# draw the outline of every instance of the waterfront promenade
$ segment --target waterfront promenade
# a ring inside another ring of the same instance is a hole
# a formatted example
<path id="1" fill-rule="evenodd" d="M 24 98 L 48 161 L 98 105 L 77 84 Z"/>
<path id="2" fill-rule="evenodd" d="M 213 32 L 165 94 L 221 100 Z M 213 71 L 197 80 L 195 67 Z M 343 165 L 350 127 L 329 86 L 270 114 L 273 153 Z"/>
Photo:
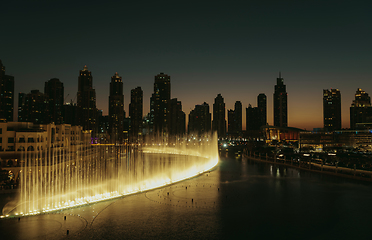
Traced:
<path id="1" fill-rule="evenodd" d="M 282 158 L 277 155 L 270 156 L 267 154 L 262 154 L 259 152 L 244 150 L 243 157 L 252 160 L 262 162 L 271 163 L 303 170 L 321 173 L 335 176 L 344 177 L 357 180 L 372 182 L 372 171 L 363 170 L 355 168 L 350 168 L 342 167 L 329 165 L 324 164 L 322 160 L 309 157 L 307 157 L 300 159 L 295 159 L 291 158 L 287 159 L 282 157 Z"/>

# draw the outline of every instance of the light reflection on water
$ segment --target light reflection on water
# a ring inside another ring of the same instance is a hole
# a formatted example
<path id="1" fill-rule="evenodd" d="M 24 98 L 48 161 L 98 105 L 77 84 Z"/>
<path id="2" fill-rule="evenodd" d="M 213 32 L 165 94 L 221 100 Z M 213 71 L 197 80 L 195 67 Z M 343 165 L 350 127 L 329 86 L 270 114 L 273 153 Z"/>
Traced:
<path id="1" fill-rule="evenodd" d="M 27 228 L 21 226 L 32 226 L 42 224 L 47 227 L 50 222 L 52 230 L 54 220 L 62 225 L 59 229 L 49 233 L 48 237 L 62 238 L 67 224 L 76 223 L 70 226 L 70 238 L 81 239 L 116 239 L 120 238 L 135 239 L 268 239 L 276 238 L 289 239 L 366 239 L 370 237 L 369 229 L 371 212 L 372 189 L 371 185 L 334 177 L 277 166 L 232 158 L 221 158 L 220 163 L 209 173 L 163 188 L 81 208 L 64 211 L 63 214 L 72 214 L 66 223 L 62 220 L 62 214 L 55 214 L 53 218 L 47 215 L 42 215 L 36 218 L 31 217 L 22 225 L 16 222 L 8 228 L 2 227 L 10 222 L 0 221 L 1 232 L 22 232 Z M 41 229 L 36 228 L 28 234 L 39 236 Z"/>

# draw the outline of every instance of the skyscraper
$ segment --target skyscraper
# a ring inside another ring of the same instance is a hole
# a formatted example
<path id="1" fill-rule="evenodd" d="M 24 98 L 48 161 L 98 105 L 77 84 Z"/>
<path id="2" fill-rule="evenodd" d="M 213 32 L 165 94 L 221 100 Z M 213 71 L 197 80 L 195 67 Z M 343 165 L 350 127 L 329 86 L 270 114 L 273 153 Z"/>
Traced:
<path id="1" fill-rule="evenodd" d="M 182 110 L 182 105 L 181 101 L 178 101 L 177 98 L 174 98 L 170 100 L 169 107 L 169 112 L 168 129 L 169 135 L 173 137 L 176 136 L 181 136 L 185 134 L 186 128 L 186 116 L 184 112 Z"/>
<path id="2" fill-rule="evenodd" d="M 324 88 L 323 93 L 323 113 L 324 127 L 325 131 L 329 131 L 330 132 L 336 130 L 340 130 L 341 128 L 341 95 L 339 90 L 337 89 L 333 89 L 329 90 Z"/>
<path id="3" fill-rule="evenodd" d="M 202 135 L 208 133 L 211 131 L 211 114 L 209 109 L 209 105 L 205 102 L 204 103 L 200 105 L 196 105 L 194 109 L 190 112 L 189 116 L 188 129 L 188 133 L 197 133 L 195 134 Z"/>
<path id="4" fill-rule="evenodd" d="M 129 114 L 131 122 L 130 125 L 130 140 L 133 142 L 140 140 L 141 135 L 142 133 L 143 103 L 143 92 L 140 86 L 136 88 L 131 90 L 131 102 L 129 106 Z"/>
<path id="5" fill-rule="evenodd" d="M 111 78 L 110 86 L 109 105 L 109 132 L 112 144 L 113 143 L 119 142 L 123 141 L 123 136 L 124 112 L 124 105 L 123 84 L 122 79 L 117 72 Z"/>
<path id="6" fill-rule="evenodd" d="M 355 101 L 354 99 L 350 108 L 350 128 L 352 129 L 356 129 L 356 124 L 359 123 L 372 123 L 372 111 L 371 100 L 369 96 L 366 92 L 359 88 L 358 88 L 355 95 Z"/>
<path id="7" fill-rule="evenodd" d="M 5 68 L 0 59 L 0 121 L 2 122 L 6 122 L 13 121 L 14 103 L 14 77 L 5 74 Z"/>
<path id="8" fill-rule="evenodd" d="M 219 138 L 224 138 L 226 135 L 226 130 L 225 105 L 223 97 L 221 95 L 219 93 L 215 99 L 213 106 L 213 113 L 212 130 L 217 132 Z"/>
<path id="9" fill-rule="evenodd" d="M 18 114 L 18 121 L 27 122 L 32 122 L 35 124 L 46 124 L 50 123 L 49 110 L 48 96 L 46 94 L 42 93 L 38 90 L 32 90 L 30 94 L 19 93 Z"/>
<path id="10" fill-rule="evenodd" d="M 259 118 L 259 123 L 260 127 L 267 124 L 267 99 L 265 94 L 263 93 L 262 93 L 257 96 L 257 105 L 259 113 L 260 119 Z"/>
<path id="11" fill-rule="evenodd" d="M 59 79 L 55 78 L 53 78 L 46 82 L 45 83 L 44 92 L 47 96 L 49 101 L 49 114 L 50 122 L 54 122 L 56 124 L 63 124 L 64 122 L 63 116 L 64 116 L 63 112 L 64 96 L 64 88 L 63 84 Z"/>
<path id="12" fill-rule="evenodd" d="M 150 111 L 153 118 L 153 133 L 162 135 L 168 132 L 168 118 L 169 110 L 168 106 L 170 99 L 171 93 L 170 76 L 163 73 L 161 73 L 155 76 L 154 88 L 154 92 L 150 100 L 151 102 L 150 106 L 152 107 Z"/>
<path id="13" fill-rule="evenodd" d="M 274 100 L 274 126 L 281 127 L 286 127 L 288 126 L 287 111 L 287 98 L 286 85 L 284 85 L 284 80 L 285 79 L 281 78 L 281 74 L 279 71 L 279 78 L 277 78 L 277 85 L 275 85 Z"/>
<path id="14" fill-rule="evenodd" d="M 267 110 L 266 95 L 262 93 L 257 96 L 257 107 L 252 107 L 250 103 L 249 106 L 246 110 L 246 130 L 255 131 L 259 131 L 261 127 L 267 124 Z"/>
<path id="15" fill-rule="evenodd" d="M 85 130 L 92 130 L 92 136 L 94 136 L 97 131 L 96 116 L 97 116 L 96 99 L 96 94 L 95 90 L 92 85 L 92 77 L 91 73 L 85 65 L 84 69 L 80 71 L 78 82 L 77 104 L 78 110 L 78 115 L 79 123 L 83 128 Z"/>
<path id="16" fill-rule="evenodd" d="M 234 106 L 234 110 L 228 110 L 228 130 L 229 134 L 239 135 L 242 131 L 242 105 L 240 101 L 236 101 Z"/>

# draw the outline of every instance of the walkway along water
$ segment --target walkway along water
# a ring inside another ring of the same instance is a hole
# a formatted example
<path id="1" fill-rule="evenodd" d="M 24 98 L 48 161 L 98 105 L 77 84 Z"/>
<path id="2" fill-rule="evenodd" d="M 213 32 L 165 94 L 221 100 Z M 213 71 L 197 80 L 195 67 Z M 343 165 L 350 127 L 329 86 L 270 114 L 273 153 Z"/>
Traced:
<path id="1" fill-rule="evenodd" d="M 372 171 L 368 171 L 359 169 L 356 169 L 355 164 L 353 170 L 352 168 L 348 168 L 335 166 L 325 165 L 322 160 L 318 163 L 320 161 L 310 158 L 312 157 L 307 157 L 305 161 L 302 159 L 292 159 L 278 158 L 277 155 L 271 156 L 267 154 L 261 154 L 260 152 L 248 151 L 246 148 L 243 153 L 243 157 L 252 160 L 262 162 L 271 163 L 275 164 L 294 168 L 309 171 L 325 174 L 342 177 L 358 180 L 372 182 Z"/>

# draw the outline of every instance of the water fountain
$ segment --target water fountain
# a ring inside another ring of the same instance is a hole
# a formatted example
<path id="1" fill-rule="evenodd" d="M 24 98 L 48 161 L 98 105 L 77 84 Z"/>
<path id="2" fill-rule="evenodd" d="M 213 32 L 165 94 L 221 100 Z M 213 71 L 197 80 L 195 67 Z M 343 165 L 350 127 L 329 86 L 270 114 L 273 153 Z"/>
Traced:
<path id="1" fill-rule="evenodd" d="M 3 209 L 2 217 L 27 216 L 70 208 L 148 190 L 177 182 L 197 175 L 214 167 L 218 161 L 217 136 L 209 136 L 204 138 L 196 137 L 182 138 L 173 143 L 158 144 L 150 143 L 135 146 L 126 144 L 120 145 L 103 145 L 99 144 L 88 146 L 70 146 L 66 148 L 59 148 L 41 152 L 24 152 L 23 158 L 24 164 L 20 173 L 20 180 L 19 195 L 17 199 L 7 204 Z"/>

